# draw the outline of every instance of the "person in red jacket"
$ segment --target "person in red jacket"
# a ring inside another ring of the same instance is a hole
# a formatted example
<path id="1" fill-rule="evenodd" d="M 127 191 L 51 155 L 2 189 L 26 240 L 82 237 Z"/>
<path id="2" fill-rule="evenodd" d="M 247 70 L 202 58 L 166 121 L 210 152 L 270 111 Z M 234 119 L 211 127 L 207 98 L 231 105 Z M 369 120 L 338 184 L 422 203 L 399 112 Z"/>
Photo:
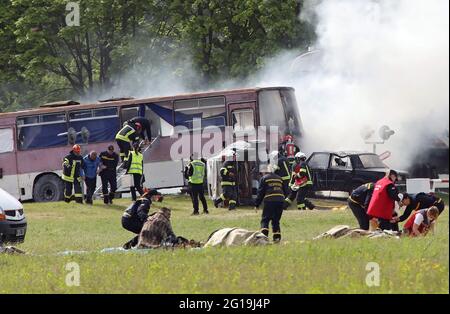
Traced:
<path id="1" fill-rule="evenodd" d="M 425 236 L 430 230 L 433 231 L 436 220 L 439 215 L 439 210 L 436 206 L 432 206 L 432 207 L 425 209 L 420 210 L 414 213 L 408 220 L 405 224 L 403 228 L 403 232 L 407 235 L 412 237 L 421 236 Z"/>
<path id="2" fill-rule="evenodd" d="M 371 200 L 368 208 L 367 213 L 371 220 L 370 223 L 372 230 L 378 228 L 385 230 L 392 230 L 392 225 L 391 221 L 393 217 L 393 213 L 395 206 L 395 201 L 400 202 L 399 192 L 395 184 L 398 179 L 398 173 L 394 170 L 390 170 L 387 176 L 376 182 Z"/>

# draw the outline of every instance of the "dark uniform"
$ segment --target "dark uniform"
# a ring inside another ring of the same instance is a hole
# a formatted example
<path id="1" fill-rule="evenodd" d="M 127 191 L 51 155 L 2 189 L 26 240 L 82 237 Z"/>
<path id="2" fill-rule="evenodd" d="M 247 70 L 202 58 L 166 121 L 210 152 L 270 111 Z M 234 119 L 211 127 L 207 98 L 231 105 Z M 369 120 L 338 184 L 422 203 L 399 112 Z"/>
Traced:
<path id="1" fill-rule="evenodd" d="M 105 204 L 112 204 L 112 201 L 115 195 L 115 191 L 117 190 L 117 174 L 116 170 L 119 162 L 119 155 L 113 151 L 111 155 L 108 151 L 105 151 L 100 154 L 100 158 L 102 163 L 106 168 L 101 171 L 100 174 L 102 184 L 102 188 L 103 200 Z M 108 183 L 110 188 L 109 194 L 108 192 Z"/>
<path id="2" fill-rule="evenodd" d="M 285 197 L 287 197 L 289 193 L 289 183 L 291 178 L 291 174 L 290 167 L 288 159 L 280 154 L 278 157 L 277 168 L 275 172 L 275 174 L 279 175 L 283 181 L 283 189 L 285 192 Z"/>
<path id="3" fill-rule="evenodd" d="M 203 207 L 203 211 L 205 214 L 209 213 L 207 203 L 204 194 L 204 187 L 205 169 L 206 167 L 204 159 L 200 160 L 192 160 L 186 168 L 185 171 L 185 176 L 189 182 L 190 192 L 193 205 L 193 214 L 195 215 L 199 213 L 199 198 Z"/>
<path id="4" fill-rule="evenodd" d="M 236 174 L 235 161 L 225 161 L 221 169 L 220 169 L 222 193 L 219 198 L 215 200 L 214 204 L 216 207 L 223 201 L 228 200 L 229 204 L 229 210 L 234 210 L 236 207 L 237 198 L 235 178 Z"/>
<path id="5" fill-rule="evenodd" d="M 62 180 L 64 181 L 65 185 L 64 196 L 64 200 L 68 203 L 74 198 L 77 203 L 83 203 L 83 196 L 81 186 L 81 181 L 83 161 L 83 157 L 79 155 L 76 155 L 72 150 L 64 159 L 62 164 L 63 168 Z M 74 194 L 72 194 L 72 189 L 74 190 Z"/>
<path id="6" fill-rule="evenodd" d="M 137 235 L 123 246 L 125 249 L 129 249 L 137 245 L 140 233 L 144 224 L 148 217 L 148 215 L 152 202 L 152 201 L 144 197 L 139 199 L 128 207 L 123 214 L 122 219 L 122 227 L 127 230 Z"/>
<path id="7" fill-rule="evenodd" d="M 372 195 L 374 188 L 374 183 L 369 183 L 362 185 L 354 190 L 352 192 L 348 199 L 348 205 L 354 215 L 359 223 L 360 229 L 369 230 L 369 223 L 370 219 L 367 213 L 367 209 L 369 205 Z"/>
<path id="8" fill-rule="evenodd" d="M 143 163 L 143 156 L 140 151 L 130 151 L 128 156 L 125 162 L 126 163 L 125 167 L 127 171 L 127 173 L 132 175 L 133 182 L 130 188 L 131 195 L 133 200 L 135 201 L 137 197 L 136 192 L 137 190 L 141 196 L 144 193 L 143 188 L 143 184 L 144 180 L 143 175 L 144 168 Z"/>
<path id="9" fill-rule="evenodd" d="M 264 200 L 264 205 L 261 222 L 261 232 L 268 237 L 269 234 L 269 223 L 272 222 L 273 240 L 275 242 L 279 242 L 281 238 L 280 220 L 282 215 L 285 194 L 281 177 L 273 173 L 271 173 L 262 177 L 259 183 L 259 186 L 255 203 L 255 207 L 258 207 Z"/>
<path id="10" fill-rule="evenodd" d="M 312 189 L 313 184 L 313 180 L 310 169 L 306 161 L 301 161 L 295 164 L 292 168 L 292 174 L 290 182 L 291 191 L 289 195 L 285 200 L 286 204 L 285 206 L 289 206 L 295 198 L 297 201 L 297 209 L 302 210 L 306 209 L 306 207 L 312 210 L 315 208 L 314 204 L 306 198 L 308 194 Z M 292 187 L 297 184 L 299 180 L 303 180 L 304 182 L 300 184 L 298 190 L 294 190 Z"/>
<path id="11" fill-rule="evenodd" d="M 136 141 L 139 137 L 139 136 L 135 129 L 131 126 L 127 124 L 125 125 L 124 125 L 122 129 L 117 133 L 115 138 L 120 150 L 120 154 L 119 155 L 122 161 L 124 161 L 128 154 L 131 149 L 131 144 Z"/>
<path id="12" fill-rule="evenodd" d="M 437 197 L 434 195 L 421 192 L 422 193 L 412 194 L 410 196 L 411 200 L 410 205 L 407 206 L 403 214 L 399 218 L 399 222 L 405 221 L 413 212 L 428 208 L 434 206 L 438 208 L 440 215 L 445 208 L 445 204 L 442 199 Z"/>
<path id="13" fill-rule="evenodd" d="M 142 133 L 141 131 L 140 137 L 143 139 L 147 139 L 150 141 L 152 137 L 151 136 L 151 124 L 149 120 L 147 118 L 143 117 L 135 117 L 131 119 L 126 122 L 131 126 L 136 129 L 135 124 L 137 123 L 141 124 L 142 128 Z"/>

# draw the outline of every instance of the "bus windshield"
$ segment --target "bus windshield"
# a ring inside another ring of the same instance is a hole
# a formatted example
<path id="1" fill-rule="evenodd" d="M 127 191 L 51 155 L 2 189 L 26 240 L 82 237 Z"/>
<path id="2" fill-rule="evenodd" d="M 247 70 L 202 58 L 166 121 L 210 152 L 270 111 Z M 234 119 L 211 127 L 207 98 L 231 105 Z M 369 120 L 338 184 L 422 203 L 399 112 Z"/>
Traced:
<path id="1" fill-rule="evenodd" d="M 290 133 L 296 135 L 301 135 L 302 132 L 294 90 L 290 89 L 284 90 L 277 90 L 264 90 L 259 93 L 259 105 L 260 125 L 269 127 L 270 126 L 278 126 L 281 134 Z"/>

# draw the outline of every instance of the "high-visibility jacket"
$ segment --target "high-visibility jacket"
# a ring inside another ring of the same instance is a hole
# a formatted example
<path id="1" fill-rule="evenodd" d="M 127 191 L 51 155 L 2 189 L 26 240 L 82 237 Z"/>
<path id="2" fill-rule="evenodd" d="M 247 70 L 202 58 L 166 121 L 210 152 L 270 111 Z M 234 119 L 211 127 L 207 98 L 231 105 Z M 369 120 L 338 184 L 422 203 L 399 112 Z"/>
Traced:
<path id="1" fill-rule="evenodd" d="M 128 174 L 138 174 L 142 175 L 143 173 L 143 156 L 140 152 L 136 153 L 135 151 L 130 151 L 126 162 L 127 162 L 128 166 L 127 171 Z"/>
<path id="2" fill-rule="evenodd" d="M 222 168 L 220 169 L 221 181 L 221 186 L 234 186 L 235 184 L 235 177 L 230 174 L 232 174 L 236 175 L 235 162 L 231 161 L 225 161 L 223 164 Z"/>
<path id="3" fill-rule="evenodd" d="M 310 169 L 307 163 L 302 161 L 302 162 L 298 163 L 293 166 L 293 170 L 292 177 L 290 183 L 290 185 L 294 185 L 299 187 L 302 188 L 304 187 L 313 185 L 313 181 Z"/>
<path id="4" fill-rule="evenodd" d="M 62 167 L 63 168 L 62 179 L 63 180 L 67 182 L 74 182 L 74 180 L 79 179 L 83 174 L 82 168 L 83 164 L 83 157 L 78 155 L 75 155 L 72 150 L 68 155 L 64 157 Z"/>
<path id="5" fill-rule="evenodd" d="M 384 177 L 375 183 L 375 185 L 371 200 L 367 212 L 367 214 L 372 217 L 385 219 L 391 221 L 393 212 L 395 205 L 395 201 L 389 196 L 388 191 L 388 187 L 392 185 L 393 183 L 388 177 Z"/>
<path id="6" fill-rule="evenodd" d="M 190 167 L 192 167 L 192 175 L 189 176 L 189 182 L 193 184 L 203 184 L 204 180 L 205 172 L 205 164 L 200 160 L 194 160 L 190 162 Z"/>
<path id="7" fill-rule="evenodd" d="M 288 160 L 283 156 L 278 156 L 277 171 L 276 169 L 275 174 L 279 175 L 283 181 L 286 181 L 291 179 L 291 175 L 290 166 Z"/>
<path id="8" fill-rule="evenodd" d="M 135 130 L 132 126 L 128 125 L 124 125 L 122 129 L 117 133 L 115 139 L 127 142 L 131 142 L 135 141 L 138 136 L 137 135 Z"/>

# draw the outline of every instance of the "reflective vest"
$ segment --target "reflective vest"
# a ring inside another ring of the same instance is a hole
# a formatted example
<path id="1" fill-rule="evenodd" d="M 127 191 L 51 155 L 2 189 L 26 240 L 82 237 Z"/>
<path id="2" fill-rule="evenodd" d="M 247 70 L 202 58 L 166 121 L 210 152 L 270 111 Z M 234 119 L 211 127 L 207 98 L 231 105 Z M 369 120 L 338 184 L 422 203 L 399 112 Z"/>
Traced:
<path id="1" fill-rule="evenodd" d="M 130 151 L 129 158 L 131 158 L 131 163 L 129 168 L 128 171 L 129 174 L 143 174 L 143 156 L 141 153 L 137 153 L 133 151 Z"/>
<path id="2" fill-rule="evenodd" d="M 380 218 L 388 220 L 391 220 L 393 212 L 395 205 L 395 201 L 390 198 L 387 191 L 387 187 L 394 183 L 387 177 L 385 177 L 375 183 L 374 192 L 373 190 L 372 198 L 367 211 L 368 215 L 376 218 Z"/>
<path id="3" fill-rule="evenodd" d="M 221 169 L 220 168 L 221 182 L 221 186 L 234 186 L 235 184 L 235 177 L 230 176 L 230 173 L 236 174 L 234 163 L 233 161 L 225 161 Z"/>
<path id="4" fill-rule="evenodd" d="M 63 170 L 62 175 L 61 177 L 64 181 L 73 183 L 76 178 L 77 180 L 80 176 L 81 169 L 82 163 L 82 156 L 78 156 L 74 155 L 72 152 L 64 158 L 62 166 L 63 166 Z"/>
<path id="5" fill-rule="evenodd" d="M 291 184 L 289 185 L 297 186 L 301 188 L 306 186 L 313 185 L 313 183 L 311 173 L 309 167 L 306 163 L 307 162 L 301 162 L 301 163 L 294 166 L 293 176 L 293 180 L 291 180 Z"/>
<path id="6" fill-rule="evenodd" d="M 128 125 L 125 125 L 117 134 L 115 138 L 117 140 L 119 140 L 132 143 L 132 139 L 129 138 L 135 133 L 135 129 Z"/>
<path id="7" fill-rule="evenodd" d="M 287 143 L 285 146 L 285 153 L 286 157 L 290 159 L 294 158 L 295 154 L 295 145 L 292 143 Z"/>
<path id="8" fill-rule="evenodd" d="M 193 184 L 203 184 L 204 180 L 205 169 L 205 165 L 202 161 L 198 160 L 194 160 L 191 163 L 192 168 L 193 166 L 193 173 L 189 178 L 189 182 Z"/>

